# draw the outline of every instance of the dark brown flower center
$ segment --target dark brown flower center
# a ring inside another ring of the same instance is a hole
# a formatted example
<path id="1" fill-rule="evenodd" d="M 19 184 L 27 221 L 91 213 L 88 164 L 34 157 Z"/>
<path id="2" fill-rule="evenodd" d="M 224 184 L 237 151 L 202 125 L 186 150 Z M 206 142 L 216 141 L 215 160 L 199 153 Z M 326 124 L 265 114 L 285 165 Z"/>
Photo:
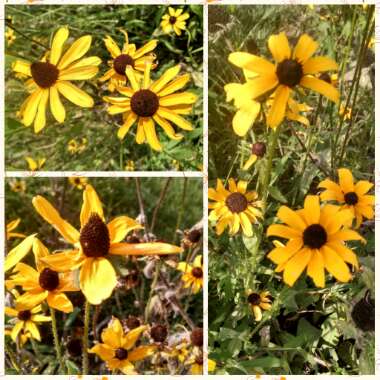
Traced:
<path id="1" fill-rule="evenodd" d="M 44 88 L 50 88 L 55 84 L 57 80 L 59 75 L 59 71 L 56 66 L 50 63 L 46 62 L 35 62 L 31 64 L 31 73 L 34 80 L 39 87 Z"/>
<path id="2" fill-rule="evenodd" d="M 233 213 L 238 213 L 242 212 L 246 210 L 248 206 L 248 201 L 247 199 L 242 193 L 238 192 L 234 192 L 227 196 L 226 200 L 226 204 L 229 210 Z"/>
<path id="3" fill-rule="evenodd" d="M 187 237 L 190 242 L 195 243 L 199 242 L 200 239 L 202 234 L 201 235 L 201 231 L 197 229 L 193 229 L 195 230 L 191 230 L 188 234 Z"/>
<path id="4" fill-rule="evenodd" d="M 356 193 L 354 192 L 349 192 L 344 195 L 345 203 L 349 205 L 353 205 L 357 204 L 359 199 Z"/>
<path id="5" fill-rule="evenodd" d="M 113 67 L 115 71 L 119 74 L 124 76 L 126 75 L 125 72 L 127 66 L 129 65 L 133 67 L 134 69 L 134 60 L 130 55 L 126 54 L 122 54 L 120 55 L 114 59 L 113 63 Z"/>
<path id="6" fill-rule="evenodd" d="M 265 155 L 266 151 L 266 147 L 265 143 L 259 142 L 258 142 L 252 145 L 252 153 L 261 158 L 262 157 Z"/>
<path id="7" fill-rule="evenodd" d="M 82 355 L 82 341 L 83 340 L 74 338 L 75 339 L 70 339 L 67 343 L 66 347 L 67 351 L 71 357 L 78 357 Z"/>
<path id="8" fill-rule="evenodd" d="M 80 241 L 83 252 L 86 256 L 91 257 L 102 257 L 107 255 L 109 251 L 110 243 L 110 239 L 109 232 L 107 226 L 103 221 L 98 214 L 94 213 L 90 217 L 88 221 L 82 229 L 80 235 Z"/>
<path id="9" fill-rule="evenodd" d="M 169 18 L 169 23 L 173 25 L 174 24 L 176 23 L 177 19 L 176 17 L 172 16 Z"/>
<path id="10" fill-rule="evenodd" d="M 30 310 L 22 310 L 24 311 L 19 311 L 18 314 L 17 318 L 22 321 L 26 321 L 30 319 L 32 314 L 31 314 Z"/>
<path id="11" fill-rule="evenodd" d="M 314 249 L 318 249 L 322 247 L 327 241 L 327 234 L 325 230 L 321 225 L 317 224 L 312 224 L 305 229 L 303 233 L 303 237 L 304 245 Z"/>
<path id="12" fill-rule="evenodd" d="M 133 316 L 129 316 L 126 320 L 125 322 L 127 327 L 131 330 L 136 328 L 140 326 L 140 321 L 137 317 Z"/>
<path id="13" fill-rule="evenodd" d="M 58 272 L 55 271 L 48 268 L 44 268 L 40 274 L 39 277 L 39 284 L 42 288 L 46 290 L 51 291 L 55 290 L 59 285 L 59 279 Z"/>
<path id="14" fill-rule="evenodd" d="M 293 87 L 299 84 L 303 76 L 303 72 L 302 65 L 297 61 L 293 59 L 285 59 L 277 65 L 277 69 L 276 72 L 278 79 L 280 83 L 289 87 Z"/>
<path id="15" fill-rule="evenodd" d="M 199 365 L 203 365 L 203 358 L 202 356 L 198 356 L 197 358 L 196 356 L 195 363 Z"/>
<path id="16" fill-rule="evenodd" d="M 191 335 L 191 341 L 194 346 L 198 346 L 199 347 L 203 346 L 203 328 L 196 327 L 192 332 Z"/>
<path id="17" fill-rule="evenodd" d="M 168 334 L 168 330 L 166 326 L 158 324 L 151 328 L 150 334 L 152 338 L 153 338 L 155 342 L 164 342 Z"/>
<path id="18" fill-rule="evenodd" d="M 248 302 L 252 305 L 259 305 L 261 302 L 261 298 L 259 294 L 257 293 L 253 293 L 249 294 L 248 298 Z"/>
<path id="19" fill-rule="evenodd" d="M 120 360 L 123 360 L 127 358 L 128 356 L 128 351 L 123 348 L 119 348 L 115 350 L 115 355 L 114 357 Z"/>
<path id="20" fill-rule="evenodd" d="M 194 277 L 197 278 L 202 278 L 203 276 L 203 272 L 202 268 L 198 267 L 194 267 L 191 272 Z"/>
<path id="21" fill-rule="evenodd" d="M 131 108 L 134 113 L 139 116 L 144 117 L 150 117 L 155 114 L 159 107 L 159 99 L 155 93 L 146 89 L 135 92 L 131 99 Z"/>
<path id="22" fill-rule="evenodd" d="M 319 77 L 319 79 L 324 81 L 330 84 L 331 84 L 332 81 L 330 75 L 327 73 L 322 73 Z"/>

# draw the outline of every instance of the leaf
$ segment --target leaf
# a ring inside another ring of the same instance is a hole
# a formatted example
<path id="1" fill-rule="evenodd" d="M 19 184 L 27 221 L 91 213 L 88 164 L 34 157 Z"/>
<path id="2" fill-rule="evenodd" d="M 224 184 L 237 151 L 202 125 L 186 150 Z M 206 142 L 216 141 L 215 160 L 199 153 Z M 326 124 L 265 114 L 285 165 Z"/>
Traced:
<path id="1" fill-rule="evenodd" d="M 287 203 L 287 199 L 285 197 L 277 187 L 270 186 L 268 190 L 270 195 L 276 200 L 282 203 Z"/>
<path id="2" fill-rule="evenodd" d="M 241 364 L 249 373 L 253 373 L 254 368 L 265 368 L 269 369 L 276 368 L 282 368 L 284 364 L 284 363 L 283 359 L 273 356 L 267 356 L 265 357 L 259 358 L 254 360 L 244 361 L 240 362 L 240 366 Z"/>

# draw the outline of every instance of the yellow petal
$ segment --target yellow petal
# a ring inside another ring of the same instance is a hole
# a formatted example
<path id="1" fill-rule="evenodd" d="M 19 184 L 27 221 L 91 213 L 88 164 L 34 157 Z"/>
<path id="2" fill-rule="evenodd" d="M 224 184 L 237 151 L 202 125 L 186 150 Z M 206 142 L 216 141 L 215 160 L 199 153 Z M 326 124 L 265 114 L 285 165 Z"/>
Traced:
<path id="1" fill-rule="evenodd" d="M 31 75 L 31 63 L 25 61 L 17 60 L 12 64 L 12 70 L 18 73 L 20 73 L 30 77 Z"/>
<path id="2" fill-rule="evenodd" d="M 41 272 L 44 266 L 42 265 L 41 264 L 41 258 L 51 255 L 47 247 L 37 238 L 35 238 L 33 244 L 33 251 L 35 258 L 36 266 L 39 272 Z"/>
<path id="3" fill-rule="evenodd" d="M 316 74 L 320 72 L 328 71 L 333 70 L 338 70 L 338 66 L 336 62 L 332 59 L 328 57 L 320 56 L 321 57 L 316 57 L 308 59 L 303 65 L 303 72 L 305 75 L 308 74 Z"/>
<path id="4" fill-rule="evenodd" d="M 88 66 L 99 66 L 102 62 L 101 58 L 100 58 L 96 56 L 92 56 L 81 59 L 74 63 L 69 66 L 70 69 Z"/>
<path id="5" fill-rule="evenodd" d="M 87 184 L 83 192 L 83 202 L 80 216 L 81 226 L 83 228 L 92 214 L 97 214 L 100 218 L 104 220 L 103 208 L 100 200 L 94 188 L 89 184 Z"/>
<path id="6" fill-rule="evenodd" d="M 253 153 L 245 163 L 243 167 L 243 170 L 248 171 L 251 166 L 257 161 L 257 156 L 254 154 Z"/>
<path id="7" fill-rule="evenodd" d="M 128 233 L 133 230 L 138 229 L 144 228 L 137 222 L 133 219 L 126 216 L 121 216 L 112 220 L 107 226 L 109 231 L 110 239 L 111 243 L 117 243 L 123 240 Z"/>
<path id="8" fill-rule="evenodd" d="M 119 319 L 112 317 L 112 318 L 107 327 L 103 330 L 101 335 L 102 341 L 106 344 L 111 347 L 118 348 L 122 347 L 122 339 L 124 335 L 123 328 L 121 324 Z"/>
<path id="9" fill-rule="evenodd" d="M 26 292 L 21 296 L 17 298 L 17 309 L 20 310 L 29 310 L 36 306 L 40 304 L 46 299 L 48 295 L 48 291 L 43 291 L 43 290 L 37 293 Z"/>
<path id="10" fill-rule="evenodd" d="M 312 251 L 312 255 L 307 268 L 307 274 L 313 279 L 314 283 L 317 287 L 325 287 L 324 261 L 323 257 L 321 253 L 318 249 L 316 249 Z"/>
<path id="11" fill-rule="evenodd" d="M 88 35 L 80 38 L 76 40 L 66 52 L 62 58 L 59 62 L 58 67 L 59 70 L 62 70 L 67 67 L 71 63 L 79 59 L 84 55 L 86 54 L 90 47 L 91 46 L 92 38 L 92 37 Z"/>
<path id="12" fill-rule="evenodd" d="M 178 93 L 170 95 L 165 96 L 159 99 L 159 103 L 160 105 L 165 107 L 178 105 L 183 104 L 191 104 L 195 103 L 197 99 L 196 95 L 190 92 L 181 92 L 183 93 Z"/>
<path id="13" fill-rule="evenodd" d="M 176 140 L 180 140 L 184 137 L 183 136 L 182 134 L 176 134 L 174 129 L 168 121 L 155 114 L 154 116 L 153 114 L 153 118 L 156 123 L 162 127 L 165 132 L 169 137 L 170 138 Z"/>
<path id="14" fill-rule="evenodd" d="M 276 62 L 280 62 L 286 59 L 290 59 L 291 53 L 289 45 L 288 40 L 284 32 L 280 32 L 282 33 L 275 35 L 271 35 L 268 41 L 268 45 L 270 52 L 271 50 L 272 55 Z"/>
<path id="15" fill-rule="evenodd" d="M 126 334 L 123 346 L 124 349 L 129 350 L 135 345 L 137 341 L 140 337 L 143 332 L 147 329 L 147 326 L 143 325 L 133 329 Z"/>
<path id="16" fill-rule="evenodd" d="M 88 108 L 93 107 L 94 101 L 88 94 L 71 83 L 67 81 L 59 81 L 56 85 L 60 93 L 66 98 L 73 103 L 81 107 Z"/>
<path id="17" fill-rule="evenodd" d="M 115 58 L 122 54 L 118 46 L 114 40 L 109 36 L 107 36 L 104 40 L 106 47 L 110 54 L 111 54 L 112 58 Z"/>
<path id="18" fill-rule="evenodd" d="M 47 89 L 43 89 L 39 104 L 37 109 L 37 113 L 34 122 L 34 129 L 35 133 L 38 133 L 45 127 L 46 123 L 46 108 L 49 97 L 49 90 Z"/>
<path id="19" fill-rule="evenodd" d="M 151 148 L 157 151 L 162 151 L 162 147 L 156 133 L 155 128 L 154 122 L 152 118 L 141 118 L 142 123 L 144 130 L 146 138 Z"/>
<path id="20" fill-rule="evenodd" d="M 338 169 L 339 181 L 340 186 L 344 193 L 354 192 L 354 182 L 352 174 L 350 170 L 349 169 L 341 168 L 342 169 Z"/>
<path id="21" fill-rule="evenodd" d="M 44 198 L 40 196 L 35 196 L 32 201 L 33 205 L 38 213 L 50 224 L 70 243 L 74 244 L 79 241 L 79 232 L 69 223 L 63 219 L 61 217 L 56 209 Z"/>
<path id="22" fill-rule="evenodd" d="M 17 341 L 17 337 L 24 325 L 24 321 L 20 321 L 16 323 L 12 330 L 11 335 L 11 339 L 15 342 Z"/>
<path id="23" fill-rule="evenodd" d="M 267 116 L 267 122 L 268 126 L 275 129 L 283 120 L 285 116 L 285 112 L 290 93 L 290 88 L 286 86 L 279 85 L 274 93 L 274 99 L 271 107 Z"/>
<path id="24" fill-rule="evenodd" d="M 292 228 L 282 225 L 270 225 L 267 230 L 267 236 L 275 236 L 282 237 L 288 239 L 297 238 L 302 236 L 301 232 Z"/>
<path id="25" fill-rule="evenodd" d="M 180 76 L 171 82 L 158 92 L 158 95 L 161 97 L 171 94 L 178 90 L 182 89 L 188 82 L 190 79 L 190 74 L 187 74 Z"/>
<path id="26" fill-rule="evenodd" d="M 355 267 L 355 268 L 359 268 L 359 264 L 357 258 L 357 257 L 353 251 L 347 247 L 338 242 L 330 242 L 326 244 L 328 245 L 327 246 L 337 253 L 344 261 L 349 263 Z"/>
<path id="27" fill-rule="evenodd" d="M 329 272 L 339 281 L 344 282 L 348 282 L 352 277 L 348 267 L 343 260 L 335 251 L 328 247 L 329 246 L 324 245 L 321 249 L 324 260 L 325 266 L 328 272 Z"/>
<path id="28" fill-rule="evenodd" d="M 318 43 L 315 42 L 311 37 L 306 34 L 303 34 L 299 39 L 296 46 L 294 50 L 294 58 L 296 58 L 299 62 L 303 63 L 307 61 L 315 52 L 318 48 Z"/>
<path id="29" fill-rule="evenodd" d="M 305 198 L 304 205 L 304 215 L 309 225 L 314 224 L 318 224 L 320 219 L 320 208 L 319 197 L 317 196 L 309 195 Z"/>
<path id="30" fill-rule="evenodd" d="M 367 193 L 373 186 L 373 183 L 366 181 L 360 180 L 362 181 L 358 181 L 355 185 L 355 192 L 359 195 L 363 195 Z"/>
<path id="31" fill-rule="evenodd" d="M 5 307 L 4 310 L 5 314 L 8 316 L 17 317 L 18 313 L 18 311 L 9 307 Z"/>
<path id="32" fill-rule="evenodd" d="M 54 270 L 59 272 L 63 272 L 73 270 L 79 267 L 84 262 L 84 258 L 78 250 L 72 251 L 67 251 L 50 255 L 43 258 L 40 260 L 44 263 L 50 268 Z"/>
<path id="33" fill-rule="evenodd" d="M 158 116 L 162 118 L 166 119 L 172 122 L 182 129 L 190 131 L 193 130 L 191 123 L 186 120 L 169 109 L 160 106 L 157 112 Z"/>
<path id="34" fill-rule="evenodd" d="M 150 90 L 156 93 L 160 92 L 161 89 L 168 83 L 177 76 L 180 70 L 180 65 L 177 65 L 165 71 L 163 75 L 156 81 L 150 86 Z"/>
<path id="35" fill-rule="evenodd" d="M 114 357 L 115 353 L 114 349 L 105 344 L 97 344 L 87 351 L 90 353 L 92 353 L 98 355 L 102 360 L 107 362 L 108 361 L 112 359 Z"/>
<path id="36" fill-rule="evenodd" d="M 94 66 L 80 66 L 78 67 L 70 67 L 64 70 L 60 71 L 59 78 L 59 80 L 69 80 L 67 81 L 76 80 L 83 80 L 90 79 L 95 76 L 98 72 L 98 67 Z"/>
<path id="37" fill-rule="evenodd" d="M 49 306 L 65 313 L 71 313 L 73 310 L 73 306 L 71 302 L 64 293 L 49 292 L 49 294 L 47 297 L 47 302 Z"/>
<path id="38" fill-rule="evenodd" d="M 152 345 L 150 346 L 140 346 L 137 348 L 128 353 L 128 360 L 132 362 L 141 360 L 153 354 L 157 351 L 157 347 Z"/>
<path id="39" fill-rule="evenodd" d="M 158 41 L 159 40 L 152 40 L 150 41 L 136 51 L 133 56 L 134 59 L 137 59 L 150 52 L 156 48 Z"/>
<path id="40" fill-rule="evenodd" d="M 109 261 L 104 258 L 87 258 L 81 268 L 80 275 L 80 287 L 88 302 L 95 305 L 99 305 L 106 299 L 110 297 L 115 287 L 117 282 L 115 270 Z"/>
<path id="41" fill-rule="evenodd" d="M 49 88 L 50 94 L 50 109 L 52 113 L 52 114 L 57 121 L 57 122 L 62 123 L 64 122 L 66 113 L 65 114 L 65 109 L 60 99 L 58 91 L 56 86 L 53 86 Z"/>
<path id="42" fill-rule="evenodd" d="M 122 126 L 122 127 L 119 128 L 117 135 L 120 140 L 124 139 L 125 136 L 128 132 L 132 125 L 136 122 L 137 118 L 137 115 L 132 112 L 130 112 L 127 117 Z"/>
<path id="43" fill-rule="evenodd" d="M 30 95 L 25 104 L 25 107 L 23 111 L 23 124 L 26 126 L 30 126 L 33 122 L 36 116 L 37 111 L 43 92 L 43 90 L 39 88 Z"/>
<path id="44" fill-rule="evenodd" d="M 144 256 L 155 255 L 165 255 L 176 254 L 180 253 L 184 250 L 180 247 L 165 243 L 153 242 L 155 243 L 139 243 L 135 244 L 127 243 L 116 243 L 111 245 L 109 253 L 117 255 L 123 255 L 127 256 L 132 255 Z"/>
<path id="45" fill-rule="evenodd" d="M 336 103 L 340 102 L 339 101 L 339 92 L 335 87 L 328 83 L 324 81 L 311 76 L 304 76 L 301 80 L 300 85 L 315 91 L 323 95 L 332 101 Z"/>
<path id="46" fill-rule="evenodd" d="M 311 249 L 302 249 L 297 253 L 286 263 L 284 271 L 284 281 L 288 286 L 293 286 L 296 281 L 302 273 L 308 264 L 310 260 L 311 256 Z"/>
<path id="47" fill-rule="evenodd" d="M 264 74 L 271 75 L 275 73 L 275 65 L 265 59 L 249 53 L 243 52 L 234 52 L 229 55 L 228 60 L 235 65 L 241 68 L 244 68 L 250 71 L 260 74 Z"/>
<path id="48" fill-rule="evenodd" d="M 260 307 L 258 305 L 254 305 L 252 308 L 252 309 L 254 313 L 256 323 L 257 322 L 261 321 L 262 317 L 262 313 Z"/>
<path id="49" fill-rule="evenodd" d="M 50 54 L 49 61 L 51 64 L 56 65 L 60 59 L 64 43 L 65 43 L 69 35 L 69 29 L 66 27 L 61 27 L 55 34 L 52 42 Z"/>
<path id="50" fill-rule="evenodd" d="M 242 137 L 246 135 L 246 134 L 252 126 L 256 119 L 259 114 L 261 108 L 260 103 L 252 100 L 248 103 L 250 104 L 245 104 L 245 106 L 239 109 L 234 116 L 233 121 L 233 130 L 237 135 Z"/>
<path id="51" fill-rule="evenodd" d="M 24 239 L 23 241 L 11 250 L 8 254 L 5 259 L 4 268 L 5 272 L 12 268 L 24 258 L 30 251 L 32 247 L 36 234 L 33 234 Z"/>
<path id="52" fill-rule="evenodd" d="M 145 134 L 144 128 L 143 126 L 143 122 L 142 118 L 139 118 L 138 121 L 136 137 L 136 140 L 137 144 L 141 144 L 145 142 L 146 139 Z"/>
<path id="53" fill-rule="evenodd" d="M 251 99 L 255 99 L 260 96 L 270 91 L 275 87 L 276 87 L 278 83 L 278 78 L 274 75 L 263 75 L 249 80 L 245 85 L 247 91 L 249 91 Z"/>
<path id="54" fill-rule="evenodd" d="M 294 229 L 297 230 L 303 231 L 306 227 L 306 225 L 303 219 L 295 212 L 286 206 L 281 206 L 278 211 L 277 213 L 277 217 L 281 219 L 282 222 L 288 225 Z"/>

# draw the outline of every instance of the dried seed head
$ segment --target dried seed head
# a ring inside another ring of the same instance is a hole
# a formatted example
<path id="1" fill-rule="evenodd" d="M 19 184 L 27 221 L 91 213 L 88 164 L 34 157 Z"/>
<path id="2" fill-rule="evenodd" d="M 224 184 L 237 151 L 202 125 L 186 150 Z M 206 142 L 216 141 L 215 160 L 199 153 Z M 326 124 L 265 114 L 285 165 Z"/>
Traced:
<path id="1" fill-rule="evenodd" d="M 125 321 L 125 323 L 128 328 L 128 329 L 132 330 L 139 327 L 141 325 L 140 321 L 137 317 L 133 316 L 129 316 Z"/>
<path id="2" fill-rule="evenodd" d="M 151 336 L 155 342 L 160 342 L 160 343 L 164 342 L 167 337 L 168 333 L 168 331 L 167 327 L 163 325 L 158 324 L 151 328 L 150 333 Z"/>
<path id="3" fill-rule="evenodd" d="M 252 145 L 252 154 L 254 154 L 258 157 L 262 158 L 266 153 L 266 147 L 265 143 L 261 142 L 257 142 Z"/>
<path id="4" fill-rule="evenodd" d="M 191 341 L 194 346 L 201 347 L 203 346 L 203 328 L 200 328 L 198 327 L 194 329 L 191 334 Z"/>
<path id="5" fill-rule="evenodd" d="M 73 339 L 68 340 L 66 347 L 67 351 L 71 357 L 80 357 L 82 354 L 82 340 L 80 339 L 75 338 Z"/>
<path id="6" fill-rule="evenodd" d="M 126 54 L 122 54 L 120 55 L 114 59 L 113 63 L 113 67 L 115 71 L 119 74 L 124 76 L 126 75 L 125 70 L 128 65 L 133 67 L 134 69 L 134 64 L 135 64 L 134 60 L 130 55 Z"/>

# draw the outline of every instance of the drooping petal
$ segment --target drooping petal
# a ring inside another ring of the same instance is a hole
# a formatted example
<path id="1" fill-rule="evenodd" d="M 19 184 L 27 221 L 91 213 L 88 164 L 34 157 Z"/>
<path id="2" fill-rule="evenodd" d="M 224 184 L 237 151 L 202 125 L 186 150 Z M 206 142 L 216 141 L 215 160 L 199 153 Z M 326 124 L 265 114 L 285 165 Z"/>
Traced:
<path id="1" fill-rule="evenodd" d="M 97 214 L 100 218 L 104 220 L 103 208 L 100 200 L 94 188 L 89 184 L 87 184 L 83 192 L 83 202 L 80 216 L 81 226 L 83 228 L 92 214 Z"/>
<path id="2" fill-rule="evenodd" d="M 323 257 L 321 253 L 318 249 L 316 249 L 312 251 L 312 255 L 307 268 L 307 274 L 313 279 L 314 283 L 317 287 L 325 287 L 324 261 Z"/>
<path id="3" fill-rule="evenodd" d="M 43 93 L 42 89 L 39 88 L 31 94 L 27 100 L 25 104 L 25 108 L 23 110 L 23 124 L 26 126 L 30 126 L 33 122 L 36 116 L 37 110 Z"/>
<path id="4" fill-rule="evenodd" d="M 126 216 L 122 216 L 115 218 L 110 222 L 109 222 L 107 226 L 109 231 L 110 239 L 110 243 L 117 243 L 123 240 L 128 233 L 133 230 L 138 229 L 144 228 L 135 220 Z"/>
<path id="5" fill-rule="evenodd" d="M 345 282 L 349 282 L 352 277 L 350 273 L 349 269 L 347 265 L 343 260 L 336 252 L 326 245 L 324 245 L 321 249 L 324 260 L 325 266 L 328 272 L 330 272 L 338 281 Z"/>
<path id="6" fill-rule="evenodd" d="M 152 149 L 156 151 L 162 151 L 162 147 L 156 133 L 154 122 L 152 118 L 141 118 L 146 138 L 148 142 Z"/>
<path id="7" fill-rule="evenodd" d="M 283 276 L 285 283 L 290 286 L 293 286 L 296 281 L 302 273 L 308 264 L 311 258 L 311 249 L 302 249 L 297 253 L 286 263 Z"/>
<path id="8" fill-rule="evenodd" d="M 47 297 L 47 302 L 49 306 L 65 313 L 71 313 L 73 310 L 73 306 L 71 302 L 64 293 L 49 292 L 48 296 Z"/>
<path id="9" fill-rule="evenodd" d="M 156 123 L 163 128 L 163 129 L 168 136 L 170 138 L 174 140 L 180 140 L 184 137 L 183 136 L 182 134 L 177 134 L 174 129 L 169 122 L 156 114 L 152 116 L 154 117 L 153 118 Z"/>
<path id="10" fill-rule="evenodd" d="M 253 100 L 248 103 L 243 107 L 238 110 L 234 116 L 232 126 L 233 124 L 233 129 L 236 134 L 241 137 L 245 136 L 257 118 L 260 112 L 261 106 L 259 102 Z"/>
<path id="11" fill-rule="evenodd" d="M 290 93 L 290 88 L 287 86 L 281 85 L 277 87 L 274 93 L 274 97 L 272 105 L 268 113 L 267 118 L 267 122 L 268 126 L 275 129 L 283 120 L 285 116 L 286 107 L 287 105 Z"/>
<path id="12" fill-rule="evenodd" d="M 153 243 L 138 243 L 134 244 L 130 243 L 115 243 L 111 245 L 109 252 L 110 254 L 119 255 L 130 256 L 128 255 L 137 256 L 162 255 L 179 254 L 184 250 L 180 247 L 166 243 L 155 242 Z"/>
<path id="13" fill-rule="evenodd" d="M 5 272 L 12 268 L 24 258 L 30 251 L 32 247 L 36 234 L 34 234 L 27 237 L 19 244 L 11 250 L 8 254 L 5 259 L 4 268 Z"/>
<path id="14" fill-rule="evenodd" d="M 17 337 L 20 332 L 22 329 L 24 325 L 24 321 L 20 321 L 16 323 L 11 332 L 11 339 L 15 342 L 17 341 Z"/>
<path id="15" fill-rule="evenodd" d="M 25 292 L 24 294 L 17 298 L 17 309 L 20 310 L 29 310 L 36 306 L 40 304 L 46 299 L 48 295 L 48 291 L 41 291 L 37 293 L 35 292 Z"/>
<path id="16" fill-rule="evenodd" d="M 45 127 L 46 123 L 46 110 L 47 104 L 49 97 L 49 90 L 45 88 L 42 92 L 36 115 L 34 122 L 34 133 L 38 133 Z"/>
<path id="17" fill-rule="evenodd" d="M 260 96 L 270 91 L 275 87 L 277 86 L 278 82 L 278 78 L 274 75 L 263 75 L 249 80 L 245 85 L 247 91 L 249 91 L 251 99 L 255 99 Z"/>
<path id="18" fill-rule="evenodd" d="M 160 106 L 157 112 L 158 116 L 162 118 L 166 119 L 172 122 L 182 129 L 190 131 L 194 128 L 190 125 L 192 124 L 168 108 L 163 108 L 165 107 Z"/>
<path id="19" fill-rule="evenodd" d="M 117 135 L 120 140 L 124 139 L 129 130 L 136 121 L 137 119 L 137 115 L 132 112 L 130 112 L 125 120 L 123 125 L 119 128 Z"/>
<path id="20" fill-rule="evenodd" d="M 42 271 L 44 267 L 45 266 L 41 264 L 41 258 L 51 255 L 47 247 L 37 238 L 35 238 L 33 242 L 33 252 L 35 257 L 35 261 L 37 269 L 40 273 Z"/>

